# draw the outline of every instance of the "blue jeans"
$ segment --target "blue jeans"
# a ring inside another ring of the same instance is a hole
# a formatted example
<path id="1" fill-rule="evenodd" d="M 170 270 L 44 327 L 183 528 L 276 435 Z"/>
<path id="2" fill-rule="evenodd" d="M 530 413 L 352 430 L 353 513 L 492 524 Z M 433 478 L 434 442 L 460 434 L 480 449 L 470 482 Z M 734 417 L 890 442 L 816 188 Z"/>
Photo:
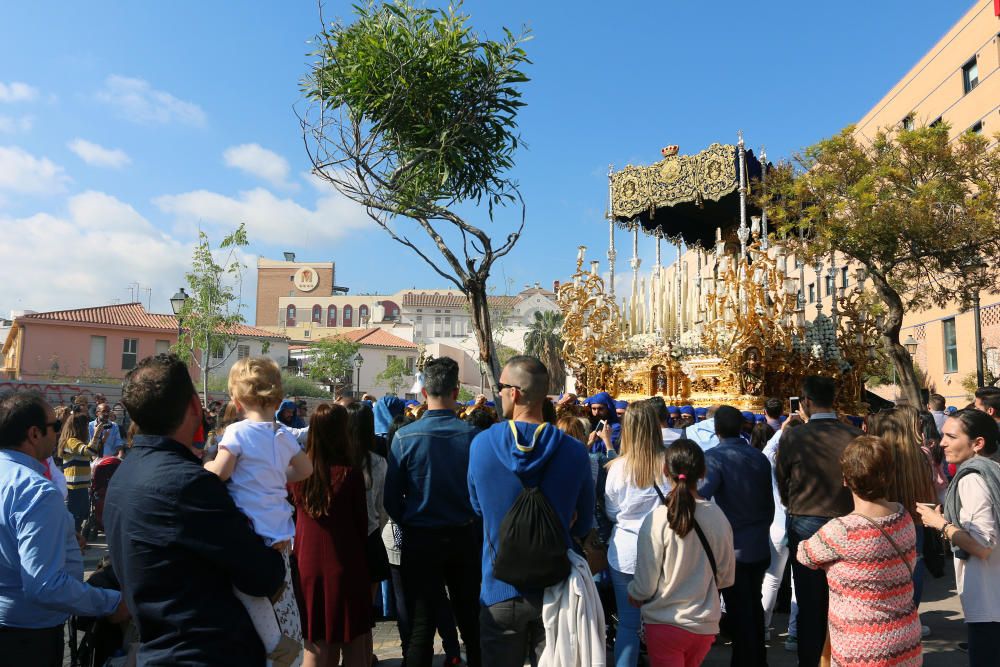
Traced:
<path id="1" fill-rule="evenodd" d="M 915 527 L 916 539 L 916 557 L 912 577 L 914 589 L 914 604 L 918 611 L 922 597 L 924 574 L 924 564 L 923 549 L 925 540 L 925 536 L 923 526 L 918 523 Z"/>
<path id="2" fill-rule="evenodd" d="M 826 639 L 829 598 L 829 591 L 825 573 L 822 569 L 814 570 L 801 565 L 796 557 L 799 543 L 807 540 L 829 521 L 830 517 L 819 517 L 789 514 L 787 518 L 787 536 L 794 580 L 795 593 L 798 606 L 797 626 L 798 638 L 798 660 L 800 667 L 815 667 L 819 664 Z"/>
<path id="3" fill-rule="evenodd" d="M 614 646 L 615 663 L 616 667 L 636 667 L 638 659 L 640 642 L 638 633 L 641 619 L 640 609 L 630 605 L 628 601 L 628 586 L 634 575 L 621 572 L 610 567 L 611 576 L 614 589 L 617 607 L 618 622 Z"/>
<path id="4" fill-rule="evenodd" d="M 969 651 L 969 667 L 984 667 L 996 665 L 997 656 L 1000 652 L 1000 622 L 984 622 L 982 623 L 967 623 Z"/>
<path id="5" fill-rule="evenodd" d="M 90 510 L 89 487 L 68 489 L 66 502 L 67 508 L 74 519 L 75 532 L 80 532 L 83 523 L 89 516 Z"/>

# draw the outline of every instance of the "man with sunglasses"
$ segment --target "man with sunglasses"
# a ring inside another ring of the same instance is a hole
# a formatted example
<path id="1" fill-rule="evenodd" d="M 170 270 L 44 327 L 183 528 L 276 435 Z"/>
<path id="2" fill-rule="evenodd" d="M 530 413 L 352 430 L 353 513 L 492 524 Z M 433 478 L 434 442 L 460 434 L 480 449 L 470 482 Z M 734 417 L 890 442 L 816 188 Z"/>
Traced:
<path id="1" fill-rule="evenodd" d="M 0 667 L 19 665 L 60 666 L 63 658 L 63 626 L 70 615 L 109 616 L 114 623 L 125 620 L 129 614 L 118 591 L 95 588 L 83 583 L 83 560 L 74 529 L 72 518 L 67 511 L 61 494 L 46 476 L 45 462 L 55 450 L 61 425 L 52 408 L 38 393 L 16 392 L 0 397 Z"/>

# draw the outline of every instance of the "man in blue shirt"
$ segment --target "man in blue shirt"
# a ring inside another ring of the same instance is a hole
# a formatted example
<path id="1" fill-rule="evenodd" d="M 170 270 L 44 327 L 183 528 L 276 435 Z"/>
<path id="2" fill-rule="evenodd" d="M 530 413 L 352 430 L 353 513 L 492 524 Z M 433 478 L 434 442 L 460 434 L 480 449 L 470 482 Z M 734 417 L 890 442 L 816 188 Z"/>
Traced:
<path id="1" fill-rule="evenodd" d="M 0 666 L 28 665 L 44 667 L 59 667 L 63 658 L 63 626 L 69 615 L 110 616 L 115 623 L 127 619 L 128 611 L 117 591 L 96 588 L 83 583 L 83 561 L 72 520 L 56 487 L 45 476 L 46 468 L 43 463 L 55 450 L 61 425 L 52 408 L 36 392 L 16 392 L 0 398 L 0 561 Z"/>
<path id="2" fill-rule="evenodd" d="M 774 516 L 774 503 L 771 488 L 771 468 L 768 459 L 740 436 L 745 418 L 736 408 L 723 405 L 715 411 L 713 424 L 720 443 L 705 452 L 706 473 L 698 488 L 699 495 L 714 501 L 722 510 L 732 526 L 736 564 L 736 573 L 734 585 L 722 591 L 733 640 L 731 663 L 733 667 L 749 666 L 760 667 L 767 664 L 765 640 L 764 613 L 761 600 L 763 577 L 770 563 L 769 528 Z"/>
<path id="3" fill-rule="evenodd" d="M 108 403 L 102 402 L 97 405 L 96 412 L 96 419 L 90 422 L 88 429 L 88 435 L 91 441 L 95 441 L 95 431 L 97 434 L 96 441 L 101 447 L 102 457 L 114 456 L 124 446 L 118 426 L 112 419 L 112 410 Z"/>
<path id="4" fill-rule="evenodd" d="M 585 537 L 594 523 L 595 491 L 588 452 L 579 442 L 544 421 L 542 413 L 549 381 L 548 371 L 537 358 L 520 355 L 508 361 L 499 377 L 503 415 L 508 420 L 480 433 L 473 442 L 469 466 L 468 483 L 473 509 L 483 517 L 485 541 L 482 553 L 482 580 L 480 620 L 481 648 L 491 667 L 521 667 L 528 656 L 535 665 L 544 648 L 545 634 L 542 618 L 542 589 L 521 590 L 494 576 L 493 563 L 502 521 L 525 486 L 539 487 L 564 528 L 567 549 L 571 546 L 571 537 Z"/>
<path id="5" fill-rule="evenodd" d="M 272 598 L 283 588 L 285 569 L 281 552 L 267 547 L 237 508 L 219 477 L 203 468 L 194 445 L 195 434 L 202 426 L 203 410 L 186 365 L 174 355 L 161 354 L 143 359 L 124 379 L 122 401 L 141 433 L 135 437 L 132 449 L 111 480 L 103 516 L 113 565 L 139 632 L 138 665 L 264 666 L 266 652 L 247 612 L 234 593 L 234 587 L 251 596 Z"/>
<path id="6" fill-rule="evenodd" d="M 384 505 L 388 514 L 402 530 L 401 572 L 411 628 L 406 660 L 410 665 L 430 665 L 433 654 L 433 641 L 439 606 L 449 599 L 466 648 L 468 665 L 477 667 L 481 664 L 479 626 L 477 622 L 480 576 L 481 524 L 470 502 L 467 480 L 471 443 L 478 429 L 458 418 L 455 411 L 459 386 L 457 361 L 442 356 L 425 364 L 423 394 L 429 407 L 421 419 L 398 430 L 392 442 L 385 482 Z"/>

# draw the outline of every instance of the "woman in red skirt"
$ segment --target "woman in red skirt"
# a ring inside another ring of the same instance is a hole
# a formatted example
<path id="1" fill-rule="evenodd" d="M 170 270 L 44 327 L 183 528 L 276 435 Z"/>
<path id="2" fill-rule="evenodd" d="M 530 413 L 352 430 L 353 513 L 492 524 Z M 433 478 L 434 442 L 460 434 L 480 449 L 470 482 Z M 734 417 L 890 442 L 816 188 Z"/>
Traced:
<path id="1" fill-rule="evenodd" d="M 341 653 L 345 667 L 369 667 L 370 657 L 367 647 L 372 624 L 368 569 L 366 558 L 367 514 L 364 474 L 357 464 L 359 457 L 348 431 L 348 412 L 340 405 L 320 405 L 312 415 L 306 450 L 313 464 L 314 474 L 291 488 L 297 513 L 295 547 L 298 569 L 298 596 L 305 648 L 303 667 L 339 666 Z"/>

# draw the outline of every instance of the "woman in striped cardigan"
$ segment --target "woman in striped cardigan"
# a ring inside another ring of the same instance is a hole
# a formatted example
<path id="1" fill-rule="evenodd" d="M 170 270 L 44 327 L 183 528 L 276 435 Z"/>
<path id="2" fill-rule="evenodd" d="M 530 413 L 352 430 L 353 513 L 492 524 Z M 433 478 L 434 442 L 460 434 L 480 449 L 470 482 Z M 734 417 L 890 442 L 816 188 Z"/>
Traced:
<path id="1" fill-rule="evenodd" d="M 894 465 L 893 448 L 879 437 L 860 436 L 846 448 L 841 458 L 845 484 L 852 492 L 855 508 L 853 513 L 831 520 L 811 538 L 799 545 L 797 557 L 804 566 L 825 569 L 830 590 L 829 617 L 829 639 L 832 665 L 875 667 L 880 666 L 908 667 L 922 664 L 921 629 L 913 596 L 912 571 L 916 561 L 914 524 L 909 512 L 901 504 L 885 500 L 885 492 L 891 485 Z"/>

